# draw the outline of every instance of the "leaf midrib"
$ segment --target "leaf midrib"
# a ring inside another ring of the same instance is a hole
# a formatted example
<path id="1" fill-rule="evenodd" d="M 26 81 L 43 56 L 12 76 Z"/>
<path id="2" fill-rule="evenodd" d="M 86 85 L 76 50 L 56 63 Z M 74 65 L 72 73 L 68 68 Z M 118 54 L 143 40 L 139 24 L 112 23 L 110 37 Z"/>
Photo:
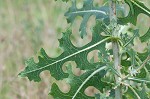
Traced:
<path id="1" fill-rule="evenodd" d="M 140 8 L 146 12 L 150 15 L 150 12 L 144 8 L 134 1 L 132 0 L 130 0 L 130 1 Z"/>
<path id="2" fill-rule="evenodd" d="M 90 13 L 92 12 L 95 13 L 93 12 L 97 13 L 101 13 L 105 15 L 106 15 L 106 12 L 98 10 L 87 10 L 83 11 L 79 11 L 71 12 L 76 14 L 81 13 Z"/>
<path id="3" fill-rule="evenodd" d="M 31 71 L 25 73 L 21 73 L 24 75 L 37 71 L 45 68 L 55 64 L 69 58 L 80 53 L 90 49 L 106 41 L 110 39 L 112 37 L 108 37 L 104 39 L 88 47 L 78 51 L 72 54 L 61 59 L 50 64 L 46 65 L 45 66 Z"/>
<path id="4" fill-rule="evenodd" d="M 91 72 L 91 76 L 90 74 L 79 87 L 72 98 L 72 99 L 76 99 L 75 98 L 79 92 L 86 83 L 86 81 L 87 83 L 89 79 L 90 80 L 94 75 L 103 70 L 107 67 L 105 66 L 103 66 L 99 68 L 92 73 Z"/>

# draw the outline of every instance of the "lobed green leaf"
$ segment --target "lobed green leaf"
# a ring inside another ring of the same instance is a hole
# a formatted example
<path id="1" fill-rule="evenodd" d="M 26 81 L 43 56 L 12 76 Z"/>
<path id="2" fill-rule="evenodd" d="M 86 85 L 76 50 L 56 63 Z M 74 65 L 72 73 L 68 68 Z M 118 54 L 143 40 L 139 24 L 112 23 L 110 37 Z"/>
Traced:
<path id="1" fill-rule="evenodd" d="M 107 38 L 101 35 L 100 37 L 100 33 L 103 32 L 103 29 L 101 29 L 101 22 L 98 21 L 96 26 L 92 29 L 94 29 L 93 32 L 92 41 L 86 45 L 82 47 L 79 48 L 74 46 L 71 42 L 70 39 L 71 31 L 68 30 L 67 32 L 63 33 L 63 35 L 61 39 L 59 39 L 60 45 L 60 46 L 64 51 L 61 55 L 55 58 L 51 58 L 45 53 L 44 49 L 41 49 L 40 52 L 40 56 L 38 56 L 39 60 L 39 62 L 37 63 L 35 63 L 33 58 L 30 59 L 26 61 L 26 66 L 25 70 L 18 74 L 22 77 L 28 77 L 29 80 L 33 80 L 37 82 L 38 82 L 42 79 L 39 76 L 39 75 L 42 71 L 46 70 L 50 71 L 52 77 L 53 76 L 56 80 L 60 80 L 64 78 L 67 78 L 69 75 L 62 70 L 62 67 L 65 62 L 71 61 L 75 61 L 76 65 L 77 63 L 77 68 L 79 68 L 82 70 L 88 70 L 96 68 L 101 62 L 94 63 L 90 63 L 87 59 L 87 57 L 88 53 L 94 50 L 100 50 L 103 44 L 104 46 L 105 44 L 104 42 L 109 39 L 109 37 Z"/>
<path id="2" fill-rule="evenodd" d="M 84 93 L 86 88 L 90 86 L 92 86 L 99 90 L 99 91 L 103 92 L 103 89 L 107 87 L 109 87 L 111 86 L 106 83 L 102 82 L 101 79 L 106 73 L 107 72 L 103 69 L 100 68 L 104 68 L 106 67 L 100 64 L 99 68 L 96 68 L 92 70 L 90 70 L 86 72 L 80 76 L 77 76 L 72 73 L 72 70 L 71 65 L 68 65 L 67 67 L 67 71 L 69 75 L 69 77 L 64 80 L 68 83 L 69 83 L 70 87 L 70 89 L 68 93 L 63 93 L 56 84 L 56 83 L 53 84 L 51 90 L 50 95 L 51 95 L 56 99 L 81 99 L 82 96 L 82 99 L 95 99 L 93 95 L 93 97 L 89 96 L 88 96 Z M 89 79 L 88 80 L 86 83 L 84 83 L 90 75 L 96 71 L 97 70 L 100 69 L 102 70 L 96 73 Z M 83 86 L 81 85 L 84 84 Z"/>
<path id="3" fill-rule="evenodd" d="M 120 24 L 124 24 L 131 23 L 135 25 L 136 25 L 138 15 L 142 13 L 150 17 L 150 9 L 147 8 L 143 3 L 138 0 L 125 0 L 125 2 L 129 5 L 130 9 L 129 14 L 126 16 L 128 17 L 118 18 L 118 23 Z"/>
<path id="4" fill-rule="evenodd" d="M 87 23 L 89 19 L 92 15 L 96 16 L 96 19 L 102 19 L 110 17 L 108 15 L 109 11 L 109 7 L 107 6 L 97 7 L 93 6 L 93 1 L 95 0 L 84 0 L 83 7 L 79 9 L 77 8 L 76 4 L 76 0 L 73 0 L 72 3 L 72 5 L 69 9 L 65 14 L 65 15 L 67 18 L 67 22 L 69 23 L 73 23 L 76 17 L 79 16 L 83 18 L 82 22 L 80 26 L 80 30 L 79 28 L 81 38 L 82 38 L 87 34 L 86 31 Z"/>

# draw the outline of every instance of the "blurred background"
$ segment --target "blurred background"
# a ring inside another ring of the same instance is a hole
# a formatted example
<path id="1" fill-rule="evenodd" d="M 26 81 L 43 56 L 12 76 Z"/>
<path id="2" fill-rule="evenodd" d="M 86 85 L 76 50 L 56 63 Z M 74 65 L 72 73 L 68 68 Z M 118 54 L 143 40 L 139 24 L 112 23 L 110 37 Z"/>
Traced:
<path id="1" fill-rule="evenodd" d="M 57 39 L 61 37 L 61 32 L 64 32 L 69 25 L 68 25 L 64 15 L 71 3 L 65 3 L 60 0 L 56 2 L 53 0 L 0 0 L 0 99 L 52 99 L 52 97 L 48 95 L 50 89 L 50 85 L 56 80 L 50 76 L 49 72 L 42 72 L 41 74 L 42 82 L 38 83 L 32 82 L 25 78 L 20 78 L 16 76 L 20 71 L 24 69 L 25 66 L 24 61 L 33 56 L 35 59 L 35 61 L 38 61 L 36 56 L 41 47 L 45 49 L 49 56 L 54 57 L 58 56 L 62 51 L 58 48 L 59 44 Z M 73 44 L 80 47 L 90 42 L 91 36 L 91 27 L 95 24 L 94 17 L 91 17 L 88 23 L 88 36 L 83 39 L 79 38 L 79 33 L 78 31 L 80 22 L 82 21 L 82 18 L 77 18 L 73 26 L 73 33 L 72 40 Z M 147 31 L 150 26 L 150 18 L 142 14 L 141 13 L 138 17 L 137 27 L 140 29 L 140 35 L 142 35 Z M 142 0 L 146 6 L 150 9 L 150 0 Z M 62 85 L 60 90 L 67 90 L 66 87 L 68 85 Z M 82 7 L 82 0 L 79 0 L 78 7 Z M 97 3 L 102 4 L 103 0 L 95 0 Z M 135 46 L 138 48 L 141 46 Z M 131 25 L 131 27 L 135 27 Z M 60 81 L 58 84 L 62 82 Z"/>

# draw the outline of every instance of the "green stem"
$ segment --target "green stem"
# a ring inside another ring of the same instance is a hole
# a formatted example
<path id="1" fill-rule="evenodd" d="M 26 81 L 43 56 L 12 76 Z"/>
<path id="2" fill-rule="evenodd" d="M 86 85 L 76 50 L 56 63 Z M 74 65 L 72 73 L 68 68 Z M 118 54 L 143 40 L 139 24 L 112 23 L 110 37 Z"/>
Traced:
<path id="1" fill-rule="evenodd" d="M 150 59 L 150 54 L 144 61 L 142 65 L 136 70 L 139 71 L 140 71 Z"/>
<path id="2" fill-rule="evenodd" d="M 136 95 L 137 99 L 141 99 L 137 92 L 129 85 L 128 87 L 132 90 L 135 95 Z"/>
<path id="3" fill-rule="evenodd" d="M 117 23 L 116 8 L 116 0 L 110 0 L 110 23 L 112 35 L 114 38 L 117 38 L 119 34 L 118 35 L 117 28 Z M 121 69 L 120 65 L 119 48 L 118 40 L 112 40 L 113 51 L 114 63 L 114 68 L 115 68 L 117 72 L 121 74 L 120 69 Z M 119 76 L 115 75 L 115 81 L 116 85 L 120 85 L 115 89 L 115 99 L 122 99 L 122 93 L 120 84 L 121 80 L 121 78 Z"/>
<path id="4" fill-rule="evenodd" d="M 150 83 L 150 81 L 143 79 L 138 78 L 134 78 L 128 77 L 128 80 L 137 81 L 139 82 Z"/>
<path id="5" fill-rule="evenodd" d="M 113 46 L 113 50 L 114 62 L 114 67 L 118 73 L 120 73 L 121 76 L 120 70 L 121 66 L 120 68 L 120 62 L 119 51 L 119 47 L 117 42 L 112 42 Z M 121 90 L 121 86 L 118 86 L 115 90 L 115 99 L 122 99 L 122 95 L 121 92 L 122 94 Z M 115 75 L 115 80 L 116 84 L 119 84 L 120 83 L 120 79 L 121 79 L 119 76 Z"/>

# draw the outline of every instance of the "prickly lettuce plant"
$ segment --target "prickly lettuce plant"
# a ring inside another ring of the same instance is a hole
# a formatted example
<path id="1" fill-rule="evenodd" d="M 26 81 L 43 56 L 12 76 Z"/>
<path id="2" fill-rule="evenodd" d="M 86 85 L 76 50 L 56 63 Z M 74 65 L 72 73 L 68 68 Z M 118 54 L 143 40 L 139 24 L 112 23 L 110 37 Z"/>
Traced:
<path id="1" fill-rule="evenodd" d="M 32 57 L 25 62 L 27 67 L 23 71 L 18 74 L 22 77 L 27 77 L 31 81 L 40 82 L 41 80 L 40 76 L 39 76 L 41 72 L 46 70 L 50 71 L 51 76 L 58 80 L 65 80 L 70 86 L 70 90 L 66 93 L 61 91 L 57 84 L 55 83 L 52 84 L 50 94 L 56 99 L 118 99 L 150 99 L 150 37 L 150 29 L 142 36 L 139 35 L 139 29 L 126 29 L 130 23 L 131 24 L 136 25 L 138 15 L 142 13 L 150 17 L 150 11 L 143 3 L 138 0 L 112 0 L 106 1 L 105 5 L 101 6 L 94 6 L 93 4 L 94 0 L 84 0 L 82 9 L 77 8 L 77 0 L 61 0 L 63 1 L 72 3 L 72 5 L 65 14 L 68 23 L 74 23 L 75 19 L 79 16 L 83 19 L 80 25 L 79 32 L 82 39 L 88 34 L 86 30 L 88 21 L 91 16 L 95 16 L 96 23 L 92 30 L 92 40 L 88 44 L 81 47 L 77 47 L 72 44 L 70 37 L 72 34 L 71 27 L 62 33 L 62 38 L 58 40 L 60 44 L 59 46 L 63 49 L 63 53 L 59 56 L 55 58 L 52 58 L 47 55 L 44 49 L 41 49 L 38 57 L 39 61 L 37 64 Z M 74 61 L 80 70 L 84 70 L 84 73 L 78 76 L 73 73 L 72 65 L 70 64 L 66 65 L 66 71 L 63 70 L 62 67 L 64 63 L 69 61 Z M 148 44 L 143 53 L 138 52 L 132 47 L 136 45 L 134 44 L 135 38 L 139 38 L 141 42 Z M 92 57 L 90 63 L 87 58 L 89 53 L 94 50 L 98 50 L 99 62 L 92 62 Z M 99 93 L 96 93 L 95 96 L 89 96 L 84 93 L 89 86 L 92 86 L 99 90 Z M 129 6 L 130 10 L 127 16 L 125 16 L 125 9 L 122 5 L 126 3 Z M 106 49 L 106 43 L 112 44 L 112 48 Z M 118 16 L 119 13 L 123 13 L 122 16 Z"/>

